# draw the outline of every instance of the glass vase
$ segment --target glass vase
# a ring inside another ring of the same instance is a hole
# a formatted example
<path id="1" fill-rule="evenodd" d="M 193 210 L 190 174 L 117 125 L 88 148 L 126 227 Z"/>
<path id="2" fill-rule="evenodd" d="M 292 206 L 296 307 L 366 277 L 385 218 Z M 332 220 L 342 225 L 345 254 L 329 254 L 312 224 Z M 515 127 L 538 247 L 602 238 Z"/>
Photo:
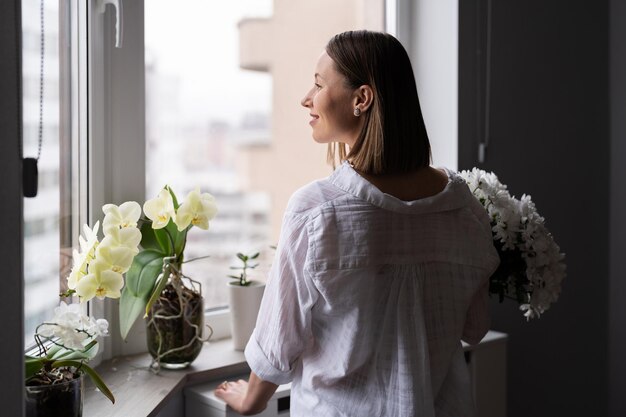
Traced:
<path id="1" fill-rule="evenodd" d="M 176 281 L 170 280 L 149 312 L 147 326 L 147 342 L 149 352 L 152 356 L 157 369 L 161 367 L 168 369 L 181 369 L 187 367 L 196 359 L 200 352 L 203 344 L 202 333 L 204 317 L 203 299 L 200 293 L 183 285 L 180 280 Z"/>
<path id="2" fill-rule="evenodd" d="M 51 385 L 37 385 L 25 387 L 25 417 L 82 417 L 83 399 L 83 376 L 81 373 L 80 377 L 67 381 Z"/>

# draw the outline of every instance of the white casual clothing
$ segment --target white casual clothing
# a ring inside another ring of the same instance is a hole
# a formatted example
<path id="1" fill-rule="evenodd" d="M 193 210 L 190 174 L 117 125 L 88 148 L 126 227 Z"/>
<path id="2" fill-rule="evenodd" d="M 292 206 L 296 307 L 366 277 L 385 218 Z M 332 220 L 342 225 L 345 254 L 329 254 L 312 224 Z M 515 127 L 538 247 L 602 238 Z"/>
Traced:
<path id="1" fill-rule="evenodd" d="M 449 180 L 443 191 L 431 197 L 406 202 L 381 192 L 344 162 L 329 178 L 313 182 L 295 193 L 288 204 L 277 249 L 254 332 L 244 352 L 250 367 L 261 379 L 278 384 L 291 382 L 291 416 L 385 416 L 464 417 L 474 415 L 468 373 L 461 345 L 461 339 L 471 343 L 479 342 L 489 328 L 487 282 L 500 261 L 493 245 L 488 216 L 459 175 L 447 169 Z"/>

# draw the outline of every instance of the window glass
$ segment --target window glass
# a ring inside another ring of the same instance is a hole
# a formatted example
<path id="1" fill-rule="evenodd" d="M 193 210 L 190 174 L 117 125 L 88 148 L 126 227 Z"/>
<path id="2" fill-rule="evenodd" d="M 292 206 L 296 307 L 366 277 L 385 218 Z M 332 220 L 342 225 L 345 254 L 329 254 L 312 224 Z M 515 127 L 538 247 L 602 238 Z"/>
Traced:
<path id="1" fill-rule="evenodd" d="M 33 343 L 33 334 L 36 326 L 52 315 L 52 310 L 59 303 L 60 278 L 66 276 L 71 260 L 71 250 L 61 241 L 63 234 L 61 224 L 70 225 L 68 221 L 60 221 L 64 217 L 70 217 L 71 213 L 61 209 L 62 203 L 67 197 L 59 179 L 70 170 L 70 160 L 61 157 L 59 133 L 60 124 L 59 105 L 59 15 L 58 2 L 46 0 L 44 10 L 44 43 L 43 122 L 42 128 L 43 138 L 38 166 L 39 172 L 38 193 L 36 198 L 24 198 L 24 276 L 25 280 L 24 297 L 24 334 L 26 347 Z M 22 46 L 23 108 L 23 157 L 37 157 L 39 144 L 40 72 L 40 53 L 41 37 L 40 0 L 22 0 L 22 26 L 23 42 Z"/>
<path id="2" fill-rule="evenodd" d="M 171 186 L 181 201 L 195 187 L 215 195 L 219 211 L 208 232 L 193 227 L 189 234 L 185 255 L 186 260 L 207 255 L 211 258 L 186 263 L 182 272 L 201 283 L 207 308 L 227 305 L 226 283 L 230 265 L 236 265 L 236 252 L 261 252 L 261 262 L 256 271 L 258 279 L 263 279 L 273 252 L 271 248 L 269 224 L 270 197 L 266 191 L 248 191 L 241 149 L 245 147 L 263 147 L 268 143 L 270 134 L 271 78 L 268 73 L 241 69 L 239 61 L 238 22 L 245 17 L 271 16 L 271 0 L 241 0 L 222 2 L 195 0 L 186 2 L 184 7 L 174 7 L 170 0 L 151 0 L 145 4 L 146 133 L 146 198 L 153 198 L 165 184 Z"/>
<path id="3" fill-rule="evenodd" d="M 210 307 L 227 304 L 226 284 L 230 266 L 237 263 L 236 252 L 262 253 L 254 279 L 264 280 L 275 252 L 269 246 L 277 244 L 283 212 L 292 193 L 310 181 L 328 176 L 333 170 L 326 163 L 326 147 L 311 139 L 310 112 L 300 106 L 301 99 L 312 86 L 315 64 L 325 44 L 336 33 L 356 28 L 379 30 L 384 29 L 385 5 L 384 0 L 356 0 L 311 2 L 258 0 L 234 0 L 226 2 L 203 0 L 187 0 L 184 7 L 177 7 L 167 0 L 145 1 L 146 141 L 147 196 L 155 196 L 164 183 L 172 186 L 180 198 L 196 186 L 215 195 L 220 210 L 209 232 L 191 229 L 186 259 L 210 254 L 208 259 L 183 265 L 184 273 L 202 282 L 206 305 Z"/>

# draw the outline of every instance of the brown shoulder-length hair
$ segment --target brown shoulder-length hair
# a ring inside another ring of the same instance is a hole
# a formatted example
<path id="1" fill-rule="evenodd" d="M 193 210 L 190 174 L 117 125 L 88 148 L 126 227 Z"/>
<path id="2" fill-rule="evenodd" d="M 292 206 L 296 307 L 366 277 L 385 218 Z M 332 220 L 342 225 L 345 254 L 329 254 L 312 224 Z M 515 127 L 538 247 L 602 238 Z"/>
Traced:
<path id="1" fill-rule="evenodd" d="M 330 144 L 328 150 L 328 161 L 334 165 L 348 159 L 356 170 L 370 174 L 402 173 L 410 172 L 429 165 L 431 157 L 430 146 L 419 102 L 413 71 L 407 52 L 399 41 L 389 34 L 364 30 L 344 32 L 336 35 L 327 43 L 326 51 L 333 61 L 338 72 L 343 75 L 349 88 L 355 89 L 363 85 L 369 85 L 373 91 L 373 102 L 369 109 L 360 116 L 365 118 L 364 125 L 353 147 L 348 152 L 345 144 L 335 142 Z"/>

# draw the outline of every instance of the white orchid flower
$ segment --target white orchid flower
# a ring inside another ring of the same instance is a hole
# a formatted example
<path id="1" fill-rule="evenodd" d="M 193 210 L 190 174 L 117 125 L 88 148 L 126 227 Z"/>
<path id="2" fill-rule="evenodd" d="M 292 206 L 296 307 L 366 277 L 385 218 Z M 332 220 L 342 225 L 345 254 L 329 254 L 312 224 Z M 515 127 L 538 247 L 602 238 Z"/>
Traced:
<path id="1" fill-rule="evenodd" d="M 94 319 L 92 316 L 89 320 L 89 326 L 87 331 L 95 337 L 100 336 L 104 336 L 108 335 L 108 330 L 109 324 L 106 319 Z"/>
<path id="2" fill-rule="evenodd" d="M 55 308 L 55 314 L 50 323 L 46 323 L 39 327 L 38 334 L 45 337 L 58 337 L 61 344 L 68 348 L 75 349 L 83 349 L 85 340 L 90 336 L 81 330 L 85 330 L 85 324 L 91 320 L 82 314 L 79 304 L 67 304 L 62 301 L 59 306 Z"/>
<path id="3" fill-rule="evenodd" d="M 67 278 L 68 284 L 69 289 L 75 289 L 77 283 L 86 275 L 87 271 L 87 257 L 83 254 L 78 251 L 79 250 L 73 249 L 73 266 L 71 272 Z"/>
<path id="4" fill-rule="evenodd" d="M 97 235 L 100 224 L 98 220 L 91 230 L 87 224 L 83 224 L 83 235 L 79 235 L 79 242 L 81 251 L 86 257 L 88 264 L 95 254 L 95 249 L 99 243 Z"/>
<path id="5" fill-rule="evenodd" d="M 217 213 L 217 208 L 214 197 L 208 193 L 200 193 L 199 189 L 195 189 L 188 194 L 184 201 L 178 209 L 175 220 L 179 231 L 182 231 L 191 224 L 205 230 L 209 228 L 209 220 L 213 219 Z"/>
<path id="6" fill-rule="evenodd" d="M 120 292 L 124 284 L 123 278 L 121 274 L 110 269 L 102 270 L 98 267 L 98 264 L 94 264 L 94 267 L 90 268 L 90 273 L 81 279 L 78 283 L 76 288 L 76 292 L 81 299 L 81 302 L 85 302 L 90 300 L 95 297 L 102 299 L 106 297 L 113 298 L 119 298 L 121 294 Z"/>
<path id="7" fill-rule="evenodd" d="M 105 236 L 99 246 L 102 246 L 112 248 L 121 247 L 129 249 L 135 256 L 138 252 L 137 246 L 139 245 L 142 236 L 140 230 L 136 228 L 126 228 L 120 229 L 116 227 L 109 227 L 106 231 Z"/>
<path id="8" fill-rule="evenodd" d="M 152 222 L 152 229 L 160 229 L 165 227 L 169 222 L 170 218 L 175 218 L 175 212 L 172 197 L 169 191 L 165 188 L 161 190 L 156 198 L 146 201 L 143 206 L 143 210 L 146 215 Z"/>
<path id="9" fill-rule="evenodd" d="M 103 228 L 105 232 L 111 227 L 124 228 L 137 227 L 137 222 L 141 214 L 141 207 L 137 202 L 133 201 L 123 202 L 120 206 L 112 204 L 105 204 L 102 208 L 103 212 L 105 215 L 103 222 Z"/>
<path id="10" fill-rule="evenodd" d="M 128 271 L 137 252 L 137 248 L 131 248 L 124 246 L 113 246 L 104 244 L 100 244 L 96 252 L 96 260 L 92 263 L 91 268 L 98 268 L 101 270 L 110 269 L 115 272 L 122 274 Z"/>

